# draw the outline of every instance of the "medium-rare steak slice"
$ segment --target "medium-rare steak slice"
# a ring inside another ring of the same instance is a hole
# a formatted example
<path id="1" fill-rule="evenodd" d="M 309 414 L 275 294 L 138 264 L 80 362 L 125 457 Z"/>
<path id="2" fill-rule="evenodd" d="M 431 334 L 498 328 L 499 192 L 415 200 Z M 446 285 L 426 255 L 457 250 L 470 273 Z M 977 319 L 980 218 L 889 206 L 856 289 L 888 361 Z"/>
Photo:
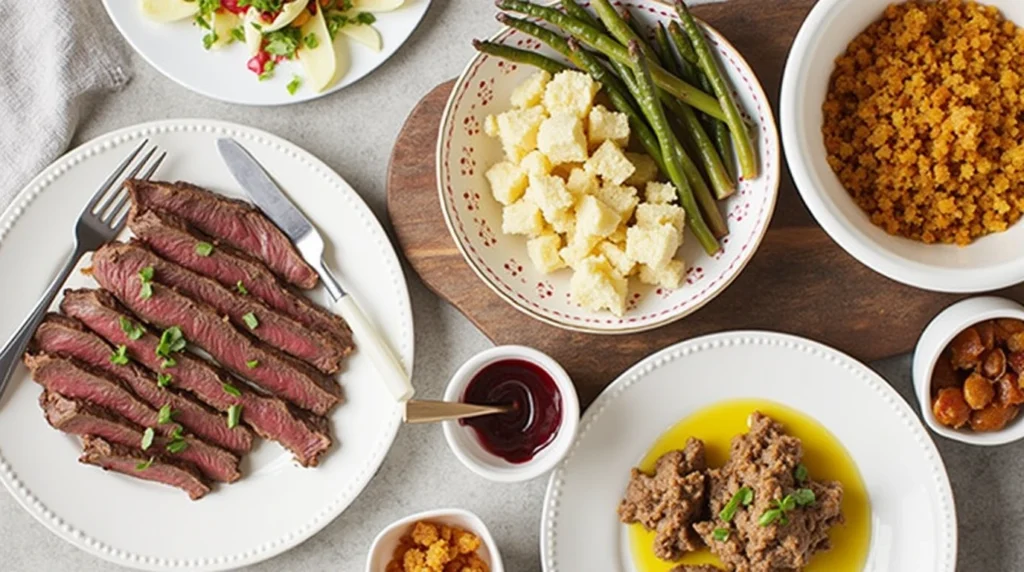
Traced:
<path id="1" fill-rule="evenodd" d="M 116 256 L 93 256 L 93 275 L 103 288 L 109 291 L 135 314 L 144 320 L 160 328 L 178 327 L 188 341 L 202 348 L 223 366 L 279 397 L 320 415 L 325 414 L 339 403 L 341 391 L 336 381 L 324 376 L 311 367 L 301 362 L 252 339 L 237 329 L 209 306 L 189 298 L 174 290 L 156 282 L 151 282 L 151 296 L 143 297 L 140 291 L 141 281 L 137 273 L 127 269 Z"/>
<path id="2" fill-rule="evenodd" d="M 258 395 L 248 390 L 246 385 L 234 380 L 205 361 L 186 352 L 175 354 L 176 365 L 172 368 L 161 369 L 163 358 L 156 354 L 159 338 L 146 329 L 134 340 L 120 327 L 121 320 L 135 320 L 109 293 L 101 290 L 67 290 L 61 303 L 61 311 L 82 321 L 87 327 L 116 344 L 123 345 L 145 366 L 155 371 L 164 371 L 172 375 L 172 385 L 192 393 L 209 405 L 223 412 L 236 405 L 242 406 L 241 421 L 249 425 L 261 436 L 278 442 L 294 453 L 298 462 L 304 466 L 316 466 L 321 455 L 329 449 L 332 443 L 326 420 L 295 410 L 280 399 Z M 226 384 L 237 388 L 239 395 L 234 395 L 223 390 Z"/>
<path id="3" fill-rule="evenodd" d="M 161 423 L 159 412 L 141 401 L 118 381 L 69 358 L 64 358 L 45 353 L 35 354 L 26 354 L 24 360 L 31 372 L 34 380 L 45 388 L 69 398 L 83 400 L 122 416 L 136 425 L 153 428 L 156 433 L 173 439 L 180 426 L 173 422 Z M 220 482 L 232 482 L 241 477 L 238 468 L 239 458 L 230 452 L 211 445 L 191 435 L 183 435 L 177 440 L 183 443 L 172 454 L 174 458 L 193 463 L 209 479 Z"/>
<path id="4" fill-rule="evenodd" d="M 136 236 L 162 257 L 203 275 L 211 277 L 229 288 L 245 292 L 261 300 L 272 308 L 308 327 L 331 336 L 344 347 L 351 349 L 353 344 L 351 331 L 342 318 L 316 305 L 277 278 L 264 264 L 244 253 L 227 245 L 219 245 L 208 255 L 200 255 L 196 246 L 212 240 L 189 227 L 181 218 L 169 214 L 151 210 L 132 213 L 128 225 Z"/>
<path id="5" fill-rule="evenodd" d="M 195 300 L 207 304 L 223 315 L 227 315 L 237 327 L 266 343 L 310 364 L 326 374 L 337 373 L 350 349 L 321 332 L 312 330 L 268 307 L 256 298 L 238 293 L 223 286 L 218 282 L 161 258 L 138 242 L 126 243 L 111 242 L 101 247 L 93 256 L 94 264 L 99 260 L 113 260 L 129 275 L 137 276 L 144 268 L 151 268 L 154 281 L 177 290 Z"/>
<path id="6" fill-rule="evenodd" d="M 192 500 L 197 500 L 209 493 L 210 489 L 197 474 L 186 466 L 162 457 L 149 457 L 143 452 L 111 443 L 101 438 L 88 436 L 83 438 L 83 453 L 79 459 L 81 463 L 93 465 L 128 476 L 176 487 L 186 492 Z"/>
<path id="7" fill-rule="evenodd" d="M 319 276 L 303 259 L 289 239 L 266 217 L 249 203 L 224 197 L 188 183 L 180 182 L 173 183 L 130 180 L 125 183 L 131 195 L 134 209 L 153 209 L 166 212 L 179 216 L 206 234 L 223 241 L 258 258 L 285 280 L 303 289 L 310 289 L 316 286 Z"/>
<path id="8" fill-rule="evenodd" d="M 77 359 L 124 382 L 138 397 L 156 409 L 168 404 L 175 412 L 174 420 L 187 430 L 210 443 L 241 455 L 252 449 L 253 434 L 244 426 L 228 427 L 226 418 L 170 386 L 162 388 L 150 374 L 133 363 L 116 364 L 111 360 L 117 351 L 100 337 L 89 331 L 77 320 L 56 314 L 49 314 L 33 335 L 33 349 Z M 126 356 L 135 358 L 134 352 L 126 347 Z M 129 328 L 137 326 L 134 322 L 128 319 Z M 166 371 L 165 376 L 170 375 L 173 382 L 173 374 Z"/>

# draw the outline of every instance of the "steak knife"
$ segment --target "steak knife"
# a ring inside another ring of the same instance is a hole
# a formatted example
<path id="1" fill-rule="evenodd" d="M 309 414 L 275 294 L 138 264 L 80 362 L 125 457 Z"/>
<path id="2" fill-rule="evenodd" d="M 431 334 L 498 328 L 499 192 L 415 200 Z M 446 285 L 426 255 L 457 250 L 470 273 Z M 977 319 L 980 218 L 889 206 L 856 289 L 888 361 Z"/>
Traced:
<path id="1" fill-rule="evenodd" d="M 218 138 L 217 145 L 219 152 L 233 176 L 252 200 L 290 239 L 306 262 L 317 271 L 334 303 L 334 309 L 346 320 L 353 332 L 359 350 L 367 354 L 387 387 L 398 401 L 406 403 L 415 393 L 408 375 L 395 355 L 374 326 L 363 313 L 350 293 L 344 290 L 323 260 L 324 242 L 322 237 L 307 218 L 291 201 L 250 153 L 236 141 L 230 138 Z"/>

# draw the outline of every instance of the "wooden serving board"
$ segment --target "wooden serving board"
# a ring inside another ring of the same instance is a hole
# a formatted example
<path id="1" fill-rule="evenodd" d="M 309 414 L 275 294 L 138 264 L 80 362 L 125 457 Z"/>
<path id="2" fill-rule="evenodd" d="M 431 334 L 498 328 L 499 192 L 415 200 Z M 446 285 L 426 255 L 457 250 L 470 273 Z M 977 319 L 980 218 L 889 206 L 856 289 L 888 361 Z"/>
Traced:
<path id="1" fill-rule="evenodd" d="M 402 251 L 428 287 L 461 311 L 495 343 L 531 345 L 557 359 L 575 380 L 583 405 L 589 404 L 607 384 L 636 361 L 657 350 L 687 338 L 718 331 L 741 329 L 767 329 L 801 335 L 824 342 L 867 362 L 911 351 L 925 325 L 938 311 L 962 296 L 926 292 L 894 282 L 863 266 L 834 243 L 814 221 L 799 198 L 788 172 L 784 170 L 778 205 L 768 233 L 749 265 L 727 290 L 700 311 L 673 324 L 645 333 L 615 336 L 575 333 L 546 325 L 516 310 L 488 288 L 464 261 L 445 225 L 436 185 L 435 154 L 441 117 L 454 81 L 437 86 L 411 112 L 397 140 L 389 167 L 387 200 L 389 215 Z M 694 11 L 732 41 L 756 71 L 775 108 L 782 74 L 791 41 L 814 2 L 810 0 L 732 0 L 726 3 L 698 6 Z M 1018 287 L 1008 295 L 1024 300 L 1024 288 Z"/>

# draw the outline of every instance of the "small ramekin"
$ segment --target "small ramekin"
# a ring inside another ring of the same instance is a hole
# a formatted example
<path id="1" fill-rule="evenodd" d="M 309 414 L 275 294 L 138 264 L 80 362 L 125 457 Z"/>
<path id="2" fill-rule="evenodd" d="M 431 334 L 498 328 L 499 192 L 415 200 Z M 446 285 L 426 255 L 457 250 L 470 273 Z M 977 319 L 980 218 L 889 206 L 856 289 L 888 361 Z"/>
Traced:
<path id="1" fill-rule="evenodd" d="M 544 369 L 554 380 L 562 398 L 562 421 L 554 439 L 531 460 L 520 464 L 511 463 L 487 451 L 481 444 L 474 430 L 455 421 L 444 422 L 443 429 L 448 445 L 459 460 L 469 469 L 483 477 L 496 482 L 521 482 L 541 476 L 555 467 L 565 456 L 575 438 L 579 423 L 580 411 L 577 393 L 570 377 L 556 361 L 540 351 L 522 346 L 508 345 L 491 348 L 475 355 L 460 367 L 449 382 L 443 398 L 447 401 L 461 401 L 468 383 L 485 367 L 495 362 L 507 359 L 519 359 L 533 363 Z"/>
<path id="2" fill-rule="evenodd" d="M 946 438 L 975 445 L 992 446 L 1006 444 L 1024 438 L 1024 424 L 1019 417 L 1000 431 L 981 433 L 973 432 L 968 429 L 954 429 L 943 425 L 936 420 L 932 410 L 931 381 L 935 365 L 942 353 L 955 336 L 967 328 L 989 319 L 1010 318 L 1024 320 L 1024 305 L 1004 298 L 985 296 L 966 299 L 950 306 L 937 315 L 925 329 L 919 340 L 913 357 L 912 376 L 916 394 L 924 421 L 933 432 Z"/>
<path id="3" fill-rule="evenodd" d="M 385 572 L 386 567 L 392 557 L 401 537 L 409 533 L 413 524 L 422 520 L 459 527 L 481 537 L 481 546 L 477 551 L 478 555 L 489 565 L 492 572 L 504 572 L 503 562 L 497 545 L 483 521 L 476 515 L 466 510 L 452 508 L 421 512 L 398 520 L 388 526 L 378 534 L 371 545 L 367 560 L 366 572 Z"/>

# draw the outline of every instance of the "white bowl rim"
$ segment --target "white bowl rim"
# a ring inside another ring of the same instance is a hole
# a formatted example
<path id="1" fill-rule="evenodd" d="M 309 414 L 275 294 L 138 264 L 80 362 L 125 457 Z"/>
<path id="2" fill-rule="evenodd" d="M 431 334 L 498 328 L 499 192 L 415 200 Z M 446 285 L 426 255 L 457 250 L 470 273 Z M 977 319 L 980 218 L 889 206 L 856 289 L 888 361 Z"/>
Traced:
<path id="1" fill-rule="evenodd" d="M 996 446 L 1011 443 L 1024 438 L 1024 420 L 1020 414 L 1009 426 L 998 431 L 986 433 L 977 433 L 964 429 L 954 429 L 943 425 L 935 419 L 931 404 L 931 379 L 936 364 L 942 353 L 955 336 L 970 327 L 987 320 L 1002 318 L 1013 318 L 1024 320 L 1024 306 L 1010 299 L 993 296 L 982 296 L 962 300 L 949 306 L 935 316 L 922 333 L 912 359 L 912 378 L 915 394 L 921 409 L 921 415 L 927 426 L 936 434 L 949 439 L 980 446 Z"/>
<path id="2" fill-rule="evenodd" d="M 665 317 L 637 326 L 624 326 L 613 329 L 594 328 L 565 321 L 556 320 L 522 305 L 513 297 L 496 286 L 487 275 L 477 265 L 458 236 L 444 196 L 446 166 L 442 160 L 445 143 L 445 128 L 455 110 L 455 95 L 467 76 L 485 54 L 476 52 L 455 81 L 441 118 L 435 156 L 436 185 L 442 213 L 447 228 L 452 239 L 466 263 L 483 283 L 503 300 L 519 311 L 546 324 L 565 330 L 602 335 L 622 335 L 650 331 L 683 319 L 700 310 L 728 288 L 739 276 L 755 255 L 769 229 L 777 204 L 781 179 L 781 159 L 774 162 L 774 168 L 770 174 L 774 178 L 775 184 L 765 208 L 768 213 L 760 230 L 750 243 L 752 247 L 747 255 L 739 260 L 735 272 L 721 283 L 712 293 L 683 312 L 666 313 Z M 752 80 L 749 84 L 756 96 L 767 103 L 764 112 L 770 134 L 769 138 L 775 141 L 779 156 L 784 155 L 775 113 L 757 75 L 752 73 Z M 740 51 L 714 27 L 698 18 L 698 22 L 717 42 L 731 50 L 746 67 L 753 70 Z M 507 26 L 503 26 L 487 40 L 495 41 L 511 29 Z M 668 5 L 664 0 L 650 0 L 655 3 Z M 548 5 L 555 6 L 558 0 L 552 0 Z"/>
<path id="3" fill-rule="evenodd" d="M 574 384 L 564 368 L 548 355 L 530 347 L 515 345 L 505 345 L 491 348 L 474 355 L 459 368 L 448 383 L 444 395 L 445 401 L 461 401 L 462 393 L 474 375 L 487 365 L 503 359 L 521 359 L 538 365 L 550 374 L 560 392 L 562 401 L 562 420 L 554 438 L 539 454 L 526 463 L 512 465 L 485 450 L 483 457 L 495 463 L 491 464 L 482 462 L 470 455 L 462 444 L 455 437 L 455 431 L 468 432 L 471 439 L 477 439 L 470 428 L 461 426 L 455 421 L 443 422 L 443 432 L 449 447 L 463 465 L 482 477 L 497 482 L 510 483 L 531 480 L 549 472 L 563 460 L 571 447 L 578 429 L 580 414 L 579 400 Z"/>
<path id="4" fill-rule="evenodd" d="M 973 293 L 1000 289 L 1024 281 L 1024 258 L 982 269 L 948 269 L 925 264 L 876 248 L 863 231 L 845 223 L 845 219 L 819 189 L 823 184 L 800 157 L 811 156 L 810 141 L 802 136 L 795 121 L 789 119 L 798 117 L 799 97 L 805 84 L 810 59 L 805 57 L 828 23 L 843 14 L 836 7 L 842 4 L 853 4 L 855 0 L 819 0 L 802 24 L 789 52 L 780 89 L 779 110 L 783 149 L 795 187 L 817 222 L 837 244 L 865 266 L 895 281 L 924 290 L 954 293 Z"/>
<path id="5" fill-rule="evenodd" d="M 399 527 L 406 526 L 422 520 L 433 520 L 453 516 L 460 517 L 474 524 L 474 530 L 469 531 L 480 537 L 483 544 L 488 549 L 491 559 L 492 572 L 504 572 L 503 561 L 496 543 L 487 526 L 479 516 L 469 510 L 458 508 L 441 508 L 418 512 L 396 520 L 382 529 L 375 537 L 371 543 L 367 558 L 366 572 L 375 572 L 371 568 L 373 557 L 379 549 L 379 545 L 387 535 Z"/>

